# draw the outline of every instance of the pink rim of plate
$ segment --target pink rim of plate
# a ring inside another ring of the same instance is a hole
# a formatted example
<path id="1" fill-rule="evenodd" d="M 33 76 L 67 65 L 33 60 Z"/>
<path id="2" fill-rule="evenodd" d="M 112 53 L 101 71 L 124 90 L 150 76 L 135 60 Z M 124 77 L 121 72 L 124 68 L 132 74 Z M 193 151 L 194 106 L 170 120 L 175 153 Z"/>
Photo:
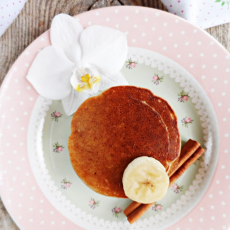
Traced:
<path id="1" fill-rule="evenodd" d="M 229 98 L 230 62 L 230 55 L 220 44 L 204 31 L 194 26 L 181 18 L 165 12 L 149 8 L 124 6 L 105 8 L 84 13 L 75 17 L 85 28 L 93 23 L 121 30 L 127 34 L 128 45 L 148 49 L 161 54 L 177 62 L 192 74 L 205 90 L 211 101 L 217 115 L 220 132 L 220 151 L 218 165 L 211 183 L 204 196 L 196 207 L 182 219 L 167 229 L 203 229 L 226 229 L 230 227 L 229 213 L 230 199 L 228 195 L 230 190 L 230 172 L 226 169 L 230 169 L 230 102 Z M 55 209 L 46 198 L 37 184 L 32 172 L 27 153 L 27 134 L 29 119 L 38 95 L 25 77 L 32 62 L 39 51 L 50 44 L 49 30 L 39 37 L 21 54 L 8 73 L 1 87 L 0 103 L 1 101 L 0 114 L 0 187 L 1 197 L 7 209 L 18 226 L 24 230 L 30 229 L 37 230 L 43 228 L 52 230 L 67 229 L 83 229 L 73 223 Z"/>

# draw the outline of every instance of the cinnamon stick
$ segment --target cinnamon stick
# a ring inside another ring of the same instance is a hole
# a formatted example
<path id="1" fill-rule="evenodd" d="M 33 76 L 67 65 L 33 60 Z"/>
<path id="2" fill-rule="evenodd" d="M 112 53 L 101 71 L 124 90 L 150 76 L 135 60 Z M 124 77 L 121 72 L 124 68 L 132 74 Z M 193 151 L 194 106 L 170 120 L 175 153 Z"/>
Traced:
<path id="1" fill-rule="evenodd" d="M 176 168 L 171 172 L 170 173 L 169 178 L 183 163 L 197 150 L 200 145 L 199 143 L 193 140 L 189 139 L 184 145 L 181 150 L 180 159 L 178 164 Z M 127 217 L 129 215 L 141 205 L 142 204 L 135 201 L 134 201 L 124 210 L 124 213 Z"/>
<path id="2" fill-rule="evenodd" d="M 171 172 L 170 171 L 169 177 L 171 177 L 179 167 L 183 165 L 186 160 L 191 156 L 192 156 L 193 153 L 195 153 L 195 151 L 199 148 L 200 144 L 196 141 L 189 139 L 184 145 L 181 150 L 179 162 L 176 168 Z"/>
<path id="3" fill-rule="evenodd" d="M 140 218 L 154 203 L 149 203 L 151 204 L 142 204 L 128 216 L 127 217 L 128 220 L 130 224 L 132 224 Z"/>
<path id="4" fill-rule="evenodd" d="M 203 148 L 199 147 L 193 155 L 186 161 L 185 162 L 170 178 L 169 188 L 170 187 L 171 187 L 178 178 L 193 164 L 196 160 L 200 158 L 205 151 Z"/>
<path id="5" fill-rule="evenodd" d="M 135 210 L 142 204 L 135 201 L 134 201 L 124 210 L 124 214 L 127 216 L 133 212 Z"/>
<path id="6" fill-rule="evenodd" d="M 169 188 L 185 171 L 197 160 L 197 159 L 201 157 L 204 152 L 204 148 L 203 150 L 200 146 L 193 155 L 186 161 L 184 163 L 170 178 Z M 152 204 L 142 204 L 127 217 L 127 218 L 131 225 L 132 224 L 140 218 L 154 203 L 150 203 Z"/>

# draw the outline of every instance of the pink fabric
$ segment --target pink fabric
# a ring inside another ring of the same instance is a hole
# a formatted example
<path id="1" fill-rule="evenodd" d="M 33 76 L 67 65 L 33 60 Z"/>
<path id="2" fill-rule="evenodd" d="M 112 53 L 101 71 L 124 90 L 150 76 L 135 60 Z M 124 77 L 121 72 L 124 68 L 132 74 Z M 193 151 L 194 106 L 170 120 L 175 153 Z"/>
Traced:
<path id="1" fill-rule="evenodd" d="M 229 22 L 230 22 L 230 1 L 228 0 L 161 0 L 166 7 L 167 7 L 168 11 L 187 20 L 193 24 L 203 29 L 215 26 Z"/>
<path id="2" fill-rule="evenodd" d="M 14 20 L 17 17 L 24 5 L 27 0 L 0 0 L 0 36 L 1 36 Z"/>

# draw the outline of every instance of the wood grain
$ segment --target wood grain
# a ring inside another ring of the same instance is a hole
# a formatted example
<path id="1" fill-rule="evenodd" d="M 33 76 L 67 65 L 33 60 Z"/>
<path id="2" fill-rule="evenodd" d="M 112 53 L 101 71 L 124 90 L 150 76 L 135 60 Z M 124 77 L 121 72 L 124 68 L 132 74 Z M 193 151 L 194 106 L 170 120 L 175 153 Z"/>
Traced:
<path id="1" fill-rule="evenodd" d="M 125 5 L 137 5 L 155 8 L 166 11 L 168 11 L 161 2 L 160 0 L 51 0 L 29 0 L 17 18 L 0 39 L 0 85 L 12 65 L 25 48 L 41 34 L 47 30 L 50 26 L 52 18 L 59 13 L 66 13 L 73 16 L 83 12 L 103 7 Z M 230 24 L 225 24 L 205 30 L 215 38 L 230 52 Z M 4 207 L 0 198 L 0 230 L 18 230 L 17 226 L 14 223 Z"/>

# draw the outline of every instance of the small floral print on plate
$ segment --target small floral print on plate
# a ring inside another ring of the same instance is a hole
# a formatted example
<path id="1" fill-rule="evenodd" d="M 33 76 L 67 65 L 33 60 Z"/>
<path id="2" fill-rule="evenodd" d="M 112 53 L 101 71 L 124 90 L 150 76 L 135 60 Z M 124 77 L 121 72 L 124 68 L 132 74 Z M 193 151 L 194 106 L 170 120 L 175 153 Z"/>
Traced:
<path id="1" fill-rule="evenodd" d="M 120 213 L 122 213 L 123 210 L 119 207 L 115 206 L 112 210 L 112 214 L 116 217 L 118 218 Z"/>
<path id="2" fill-rule="evenodd" d="M 95 199 L 91 198 L 89 202 L 89 206 L 93 209 L 94 209 L 99 206 L 99 201 L 95 201 Z"/>
<path id="3" fill-rule="evenodd" d="M 158 76 L 158 74 L 154 74 L 154 76 L 152 78 L 152 83 L 153 81 L 155 85 L 157 85 L 162 82 L 163 82 L 164 77 L 163 76 L 159 77 L 161 76 Z"/>
<path id="4" fill-rule="evenodd" d="M 57 122 L 58 122 L 58 120 L 61 116 L 62 118 L 62 116 L 61 112 L 57 112 L 55 111 L 52 113 L 51 114 L 52 121 L 53 120 Z"/>
<path id="5" fill-rule="evenodd" d="M 178 100 L 179 102 L 183 102 L 188 101 L 189 97 L 188 94 L 187 94 L 183 91 L 182 91 L 177 95 L 179 96 Z"/>
<path id="6" fill-rule="evenodd" d="M 188 125 L 192 123 L 194 120 L 192 120 L 189 116 L 188 118 L 186 117 L 181 120 L 183 127 L 184 125 L 187 129 L 188 127 Z"/>
<path id="7" fill-rule="evenodd" d="M 174 183 L 172 186 L 172 191 L 176 193 L 177 194 L 183 191 L 183 186 L 179 186 L 178 184 Z"/>
<path id="8" fill-rule="evenodd" d="M 70 188 L 72 183 L 71 182 L 66 180 L 67 179 L 63 179 L 61 182 L 61 188 L 64 189 Z"/>
<path id="9" fill-rule="evenodd" d="M 152 210 L 156 211 L 157 212 L 162 210 L 163 205 L 159 204 L 160 203 L 155 203 L 153 207 L 152 206 Z"/>
<path id="10" fill-rule="evenodd" d="M 138 62 L 135 62 L 130 59 L 127 61 L 126 62 L 126 68 L 131 69 L 136 67 L 137 63 Z"/>
<path id="11" fill-rule="evenodd" d="M 58 153 L 63 151 L 64 146 L 58 144 L 60 143 L 56 142 L 53 146 L 54 150 L 53 148 L 53 152 L 54 152 Z"/>

